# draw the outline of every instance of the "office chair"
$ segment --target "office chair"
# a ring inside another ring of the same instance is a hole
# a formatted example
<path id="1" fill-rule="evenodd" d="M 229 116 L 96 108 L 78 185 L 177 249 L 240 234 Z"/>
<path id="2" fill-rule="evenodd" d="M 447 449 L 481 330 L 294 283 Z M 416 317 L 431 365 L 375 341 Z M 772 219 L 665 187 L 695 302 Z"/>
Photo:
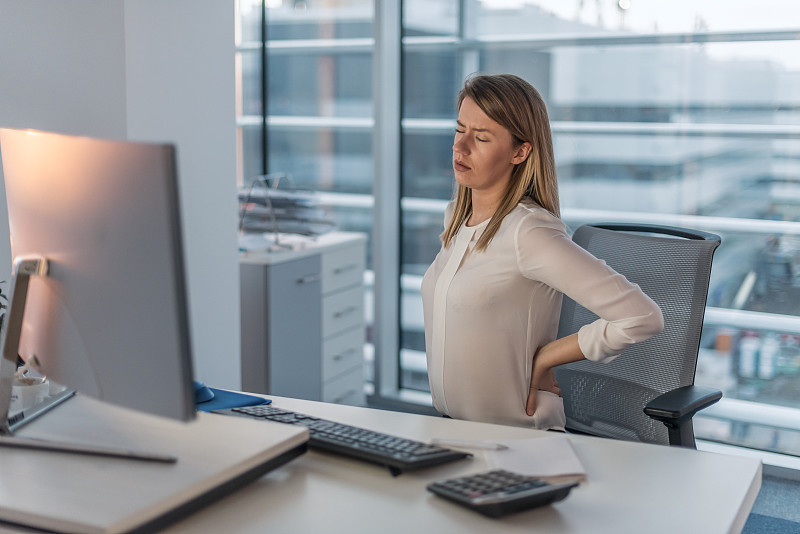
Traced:
<path id="1" fill-rule="evenodd" d="M 694 381 L 713 253 L 720 243 L 720 237 L 714 234 L 674 227 L 622 224 L 583 225 L 575 231 L 572 240 L 637 285 L 660 306 L 664 317 L 665 327 L 663 332 L 644 342 L 633 345 L 611 362 L 580 361 L 556 368 L 556 376 L 563 395 L 568 431 L 634 441 L 674 445 L 695 448 L 692 418 L 696 412 L 718 401 L 722 395 L 720 391 L 695 386 Z M 595 320 L 597 316 L 564 296 L 558 338 L 577 332 L 580 327 Z"/>

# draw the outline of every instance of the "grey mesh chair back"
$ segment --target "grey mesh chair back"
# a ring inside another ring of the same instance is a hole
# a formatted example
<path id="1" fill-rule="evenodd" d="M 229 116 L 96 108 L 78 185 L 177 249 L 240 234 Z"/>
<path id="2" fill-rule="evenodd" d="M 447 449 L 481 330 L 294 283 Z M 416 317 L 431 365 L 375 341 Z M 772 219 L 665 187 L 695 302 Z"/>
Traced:
<path id="1" fill-rule="evenodd" d="M 663 313 L 665 325 L 663 332 L 644 342 L 634 345 L 609 363 L 582 361 L 556 368 L 556 376 L 563 393 L 568 430 L 619 439 L 666 444 L 670 444 L 670 436 L 666 425 L 645 415 L 643 408 L 653 399 L 678 388 L 693 385 L 707 295 L 713 253 L 720 243 L 720 237 L 712 234 L 664 226 L 599 224 L 582 226 L 575 231 L 572 240 L 637 285 L 659 305 Z M 562 337 L 578 331 L 580 327 L 598 317 L 564 295 L 558 335 Z M 689 446 L 694 446 L 692 432 Z"/>

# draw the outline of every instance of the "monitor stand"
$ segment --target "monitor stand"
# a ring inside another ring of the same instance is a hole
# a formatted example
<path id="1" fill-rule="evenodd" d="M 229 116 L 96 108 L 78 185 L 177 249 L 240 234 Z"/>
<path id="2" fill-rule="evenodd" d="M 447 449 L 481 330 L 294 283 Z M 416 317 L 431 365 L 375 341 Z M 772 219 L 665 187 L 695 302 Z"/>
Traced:
<path id="1" fill-rule="evenodd" d="M 14 377 L 16 370 L 25 306 L 31 276 L 48 276 L 48 260 L 38 255 L 33 257 L 20 257 L 15 260 L 11 284 L 6 325 L 2 335 L 2 354 L 0 358 L 0 447 L 9 447 L 50 452 L 58 452 L 109 457 L 152 462 L 174 463 L 178 460 L 175 456 L 103 447 L 93 445 L 17 437 L 10 428 L 9 413 Z M 69 398 L 71 394 L 60 395 L 56 402 L 49 403 L 48 407 L 54 407 Z"/>

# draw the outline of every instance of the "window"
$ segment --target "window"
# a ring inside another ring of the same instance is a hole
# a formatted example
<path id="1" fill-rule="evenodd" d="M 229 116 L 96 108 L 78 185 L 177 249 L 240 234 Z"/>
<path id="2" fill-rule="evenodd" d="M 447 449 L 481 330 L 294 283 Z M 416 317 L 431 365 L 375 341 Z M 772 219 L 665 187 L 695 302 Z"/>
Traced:
<path id="1" fill-rule="evenodd" d="M 267 10 L 267 157 L 270 170 L 289 170 L 302 185 L 325 191 L 345 228 L 371 232 L 374 227 L 373 262 L 395 263 L 394 282 L 375 284 L 375 298 L 395 291 L 396 299 L 379 308 L 383 328 L 397 328 L 396 343 L 376 352 L 378 395 L 415 391 L 424 399 L 427 388 L 420 290 L 421 277 L 437 252 L 444 208 L 453 191 L 450 157 L 455 116 L 455 96 L 465 76 L 475 72 L 514 72 L 532 82 L 546 99 L 552 122 L 564 220 L 573 228 L 588 221 L 635 221 L 688 226 L 721 234 L 724 240 L 715 258 L 696 382 L 724 390 L 724 399 L 695 421 L 698 437 L 785 453 L 800 454 L 800 201 L 800 32 L 786 25 L 800 14 L 795 3 L 773 0 L 745 9 L 741 3 L 677 0 L 601 2 L 545 0 L 403 0 L 399 17 L 391 18 L 396 2 L 368 2 L 278 2 Z M 264 154 L 257 114 L 239 123 L 256 125 L 242 143 L 244 165 Z M 395 226 L 373 224 L 387 211 L 399 221 Z M 379 192 L 394 180 L 400 181 L 396 197 Z M 375 171 L 384 160 L 398 162 L 383 172 Z M 372 106 L 392 120 L 373 116 Z M 397 72 L 396 84 L 384 73 Z"/>
<path id="2" fill-rule="evenodd" d="M 241 41 L 238 45 L 241 102 L 238 108 L 239 131 L 242 138 L 240 184 L 248 184 L 255 176 L 275 172 L 289 173 L 296 187 L 329 193 L 325 197 L 341 228 L 369 231 L 371 216 L 367 210 L 364 217 L 352 217 L 346 212 L 356 204 L 361 208 L 369 203 L 367 199 L 372 193 L 372 44 L 372 5 L 369 0 L 333 2 L 327 1 L 268 1 L 240 0 Z M 262 43 L 262 16 L 266 38 Z"/>

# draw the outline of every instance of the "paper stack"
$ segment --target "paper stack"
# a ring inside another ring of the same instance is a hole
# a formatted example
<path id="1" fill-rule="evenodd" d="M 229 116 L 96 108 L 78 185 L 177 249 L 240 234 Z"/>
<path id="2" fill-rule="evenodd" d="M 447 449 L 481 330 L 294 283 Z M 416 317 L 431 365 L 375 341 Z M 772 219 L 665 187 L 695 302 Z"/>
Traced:
<path id="1" fill-rule="evenodd" d="M 586 471 L 567 436 L 555 435 L 540 438 L 502 441 L 497 444 L 507 448 L 487 452 L 487 462 L 492 469 L 502 469 L 521 474 L 546 480 L 553 483 L 577 480 L 586 481 Z"/>

